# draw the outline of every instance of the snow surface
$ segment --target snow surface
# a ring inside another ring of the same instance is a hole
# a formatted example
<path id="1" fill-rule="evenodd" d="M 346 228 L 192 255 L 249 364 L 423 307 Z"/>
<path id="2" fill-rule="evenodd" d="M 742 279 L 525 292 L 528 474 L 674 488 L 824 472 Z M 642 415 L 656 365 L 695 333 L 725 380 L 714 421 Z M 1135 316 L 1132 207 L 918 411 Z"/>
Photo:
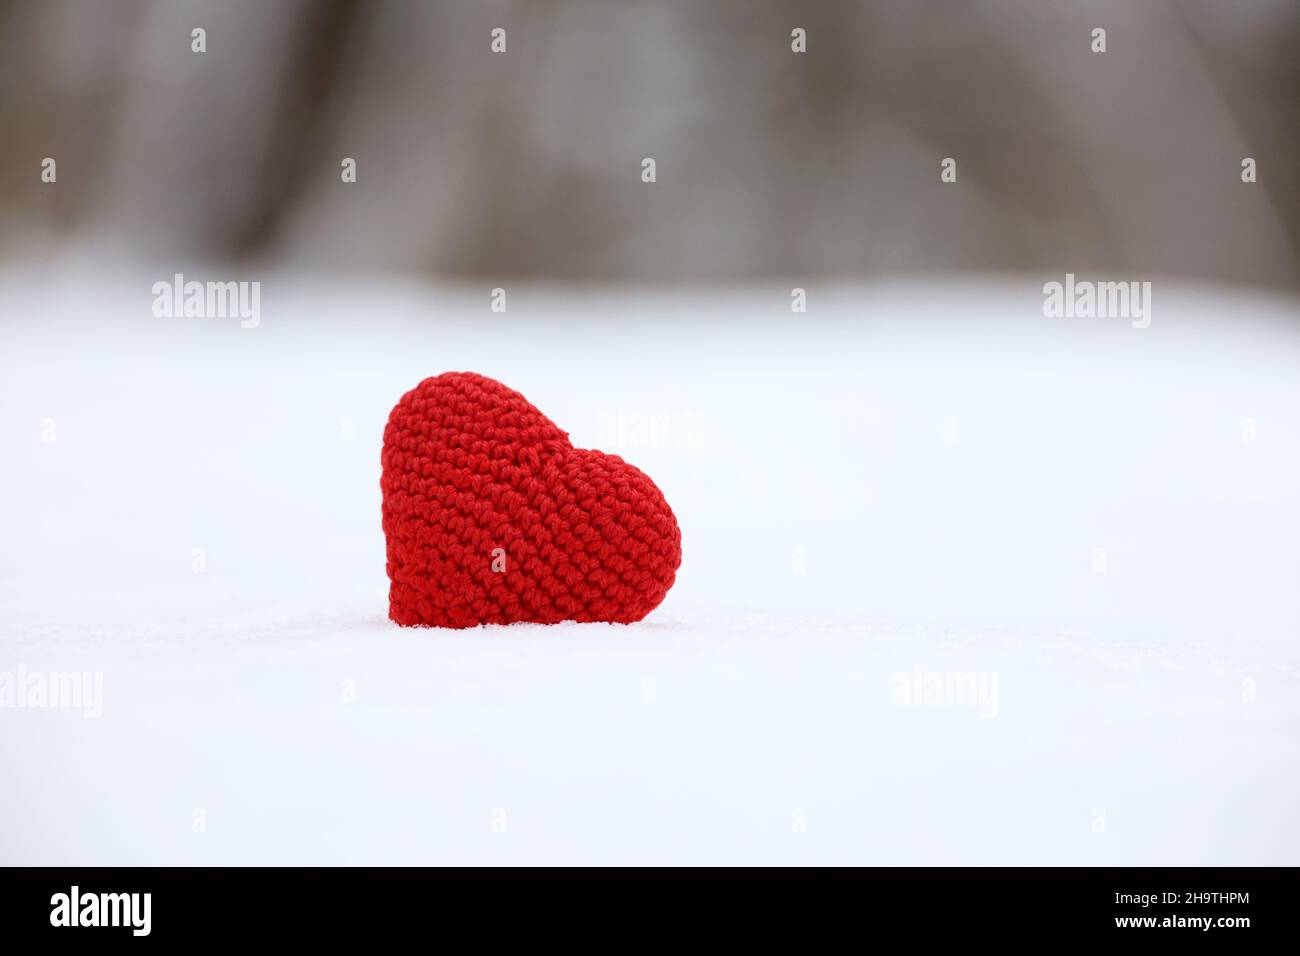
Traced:
<path id="1" fill-rule="evenodd" d="M 1156 281 L 1150 329 L 1119 319 L 1045 319 L 1040 277 L 949 283 L 809 283 L 809 313 L 791 315 L 788 288 L 581 291 L 509 284 L 507 314 L 490 313 L 488 289 L 263 275 L 260 326 L 242 330 L 236 319 L 157 319 L 150 313 L 152 277 L 57 269 L 0 272 L 0 673 L 102 672 L 102 717 L 74 708 L 0 708 L 0 862 L 12 864 L 444 863 L 1293 864 L 1300 853 L 1300 309 L 1291 301 Z M 667 601 L 642 624 L 406 631 L 388 623 L 378 482 L 381 428 L 396 398 L 428 374 L 475 369 L 519 389 L 583 445 L 620 453 L 656 479 L 683 528 L 684 566 Z M 987 693 L 975 706 L 904 706 L 916 676 L 975 676 Z M 253 278 L 226 270 L 192 278 Z"/>

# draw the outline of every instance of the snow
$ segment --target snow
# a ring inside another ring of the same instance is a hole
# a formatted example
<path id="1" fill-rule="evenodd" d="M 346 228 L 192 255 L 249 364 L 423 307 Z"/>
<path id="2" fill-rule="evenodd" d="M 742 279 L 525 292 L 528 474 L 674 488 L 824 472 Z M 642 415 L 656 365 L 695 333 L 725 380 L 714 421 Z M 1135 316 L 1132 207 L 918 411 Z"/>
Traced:
<path id="1" fill-rule="evenodd" d="M 579 290 L 486 281 L 481 288 L 215 270 L 198 278 L 261 279 L 261 320 L 153 317 L 150 276 L 64 268 L 0 272 L 0 673 L 102 673 L 102 717 L 73 706 L 0 708 L 0 864 L 450 863 L 1300 864 L 1300 344 L 1296 302 L 1157 279 L 1149 329 L 1118 319 L 1044 318 L 1041 277 L 861 284 L 808 282 L 808 314 L 791 314 L 789 287 Z M 684 565 L 666 602 L 642 624 L 406 631 L 388 623 L 378 484 L 379 437 L 391 404 L 422 377 L 453 369 L 481 371 L 519 389 L 583 445 L 620 453 L 657 480 L 683 527 Z M 967 679 L 984 694 L 970 700 L 925 689 Z M 489 312 L 490 287 L 505 284 L 509 312 Z"/>

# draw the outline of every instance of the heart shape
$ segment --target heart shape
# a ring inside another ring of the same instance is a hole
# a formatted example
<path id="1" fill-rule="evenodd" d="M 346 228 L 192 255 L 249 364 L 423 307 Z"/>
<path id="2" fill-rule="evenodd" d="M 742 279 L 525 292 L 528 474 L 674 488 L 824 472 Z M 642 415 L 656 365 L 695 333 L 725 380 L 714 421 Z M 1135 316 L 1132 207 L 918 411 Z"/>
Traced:
<path id="1" fill-rule="evenodd" d="M 381 483 L 390 593 L 390 618 L 399 624 L 463 628 L 488 623 L 591 621 L 630 623 L 640 620 L 663 600 L 681 562 L 680 534 L 673 512 L 651 479 L 617 456 L 574 448 L 566 434 L 519 393 L 483 375 L 453 372 L 426 379 L 403 396 L 391 412 L 384 434 Z"/>

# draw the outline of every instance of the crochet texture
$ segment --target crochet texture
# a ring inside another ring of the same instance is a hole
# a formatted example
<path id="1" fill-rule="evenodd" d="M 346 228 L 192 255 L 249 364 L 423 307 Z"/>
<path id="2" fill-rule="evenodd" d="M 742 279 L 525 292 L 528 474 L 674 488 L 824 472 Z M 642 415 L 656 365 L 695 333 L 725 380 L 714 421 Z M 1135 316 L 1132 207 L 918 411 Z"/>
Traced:
<path id="1" fill-rule="evenodd" d="M 402 397 L 390 415 L 384 434 L 381 483 L 390 593 L 390 618 L 399 624 L 463 628 L 487 623 L 593 621 L 629 623 L 640 620 L 660 603 L 672 585 L 681 559 L 680 534 L 675 518 L 659 489 L 647 476 L 617 456 L 574 448 L 563 432 L 515 390 L 475 373 L 448 373 L 425 380 Z"/>

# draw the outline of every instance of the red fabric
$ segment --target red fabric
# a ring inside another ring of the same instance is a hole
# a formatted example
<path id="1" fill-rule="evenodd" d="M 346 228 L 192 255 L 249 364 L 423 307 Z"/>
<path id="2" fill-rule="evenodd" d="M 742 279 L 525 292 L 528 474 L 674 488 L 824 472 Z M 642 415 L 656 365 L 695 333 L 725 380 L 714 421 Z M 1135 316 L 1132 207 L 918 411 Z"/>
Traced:
<path id="1" fill-rule="evenodd" d="M 462 628 L 488 623 L 583 621 L 638 622 L 660 603 L 672 585 L 681 559 L 680 534 L 671 509 L 652 480 L 617 456 L 572 447 L 567 435 L 518 393 L 489 378 L 473 373 L 448 373 L 426 380 L 402 397 L 390 415 L 384 434 L 381 483 L 390 593 L 390 618 L 399 624 Z"/>

